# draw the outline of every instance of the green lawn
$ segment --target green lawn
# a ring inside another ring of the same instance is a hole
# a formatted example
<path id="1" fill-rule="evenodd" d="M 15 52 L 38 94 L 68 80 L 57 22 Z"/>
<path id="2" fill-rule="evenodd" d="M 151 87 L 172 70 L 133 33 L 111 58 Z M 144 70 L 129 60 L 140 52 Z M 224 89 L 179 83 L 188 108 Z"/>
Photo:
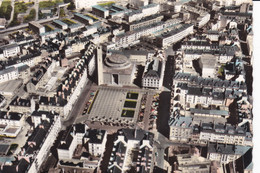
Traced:
<path id="1" fill-rule="evenodd" d="M 138 93 L 132 92 L 128 92 L 126 96 L 127 99 L 135 99 L 135 101 L 138 97 Z"/>
<path id="2" fill-rule="evenodd" d="M 63 22 L 70 26 L 71 25 L 75 24 L 77 23 L 69 19 L 63 19 L 62 22 Z"/>
<path id="3" fill-rule="evenodd" d="M 51 31 L 55 29 L 49 25 L 44 25 L 45 29 L 46 32 L 50 32 Z"/>
<path id="4" fill-rule="evenodd" d="M 97 20 L 99 19 L 94 16 L 89 14 L 87 14 L 85 15 L 95 20 Z"/>
<path id="5" fill-rule="evenodd" d="M 53 7 L 58 4 L 61 3 L 63 3 L 63 0 L 51 0 L 47 1 L 43 1 L 39 2 L 39 8 L 49 8 Z"/>
<path id="6" fill-rule="evenodd" d="M 108 1 L 110 2 L 100 3 L 97 5 L 104 6 L 111 6 L 116 3 L 114 2 L 116 1 Z"/>
<path id="7" fill-rule="evenodd" d="M 133 118 L 134 116 L 135 111 L 133 110 L 123 109 L 122 112 L 121 117 Z"/>
<path id="8" fill-rule="evenodd" d="M 126 100 L 124 104 L 124 107 L 129 108 L 135 108 L 137 103 L 138 102 L 134 101 Z"/>

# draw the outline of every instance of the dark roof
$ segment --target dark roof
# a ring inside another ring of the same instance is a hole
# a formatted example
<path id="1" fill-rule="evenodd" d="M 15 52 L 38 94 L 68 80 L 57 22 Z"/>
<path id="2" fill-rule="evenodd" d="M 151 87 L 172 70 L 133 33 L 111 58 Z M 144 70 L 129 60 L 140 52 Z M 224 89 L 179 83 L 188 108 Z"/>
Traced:
<path id="1" fill-rule="evenodd" d="M 105 130 L 89 129 L 88 129 L 86 133 L 85 137 L 89 138 L 89 143 L 94 143 L 99 144 L 103 142 L 106 131 Z"/>
<path id="2" fill-rule="evenodd" d="M 31 101 L 30 100 L 19 98 L 18 96 L 14 98 L 10 104 L 10 105 L 15 106 L 19 106 L 30 107 L 31 105 Z"/>
<path id="3" fill-rule="evenodd" d="M 66 141 L 62 141 L 61 144 L 58 148 L 59 149 L 69 149 L 70 146 L 72 142 L 73 138 L 70 134 L 69 134 L 65 140 Z"/>
<path id="4" fill-rule="evenodd" d="M 108 170 L 108 173 L 122 173 L 121 169 L 119 169 L 116 165 L 114 166 Z"/>
<path id="5" fill-rule="evenodd" d="M 14 43 L 12 44 L 5 45 L 0 47 L 0 49 L 4 50 L 11 49 L 19 46 L 15 43 Z"/>
<path id="6" fill-rule="evenodd" d="M 1 111 L 0 114 L 0 119 L 6 119 L 15 120 L 19 121 L 23 115 L 19 113 L 15 112 L 9 112 Z"/>
<path id="7" fill-rule="evenodd" d="M 7 154 L 8 151 L 10 146 L 6 144 L 0 144 L 0 154 L 3 155 Z"/>
<path id="8" fill-rule="evenodd" d="M 76 124 L 74 125 L 75 129 L 75 132 L 78 133 L 86 133 L 86 125 L 84 124 Z"/>
<path id="9" fill-rule="evenodd" d="M 223 144 L 213 143 L 209 143 L 208 146 L 208 153 L 217 153 L 224 154 L 239 155 L 243 155 L 252 147 L 243 146 L 233 145 Z"/>

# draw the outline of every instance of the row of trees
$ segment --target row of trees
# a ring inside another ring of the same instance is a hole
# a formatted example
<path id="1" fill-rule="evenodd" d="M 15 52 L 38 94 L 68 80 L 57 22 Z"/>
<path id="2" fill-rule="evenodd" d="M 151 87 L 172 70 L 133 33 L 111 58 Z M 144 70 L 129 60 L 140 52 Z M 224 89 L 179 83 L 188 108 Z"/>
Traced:
<path id="1" fill-rule="evenodd" d="M 0 18 L 6 18 L 4 19 L 9 20 L 11 18 L 11 14 L 12 10 L 13 10 L 11 5 L 6 5 L 8 6 L 1 6 L 0 9 Z"/>

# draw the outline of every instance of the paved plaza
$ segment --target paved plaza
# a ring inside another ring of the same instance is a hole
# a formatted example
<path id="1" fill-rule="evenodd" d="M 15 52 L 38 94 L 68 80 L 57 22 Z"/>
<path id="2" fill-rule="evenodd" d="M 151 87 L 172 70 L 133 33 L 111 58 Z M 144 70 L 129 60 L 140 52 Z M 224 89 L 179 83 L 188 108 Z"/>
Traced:
<path id="1" fill-rule="evenodd" d="M 91 108 L 89 115 L 87 115 L 89 121 L 96 122 L 94 121 L 102 122 L 110 124 L 110 123 L 115 124 L 117 123 L 122 124 L 135 124 L 137 121 L 142 96 L 145 92 L 145 91 L 138 89 L 115 88 L 113 88 L 101 87 L 99 90 L 97 95 Z M 136 104 L 135 108 L 131 108 L 125 107 L 125 102 L 127 101 L 131 101 L 136 102 Z M 132 117 L 127 116 L 122 113 L 125 110 L 130 111 L 134 112 L 134 113 Z M 135 94 L 138 93 L 138 97 L 133 99 L 129 98 L 127 98 L 127 94 Z"/>

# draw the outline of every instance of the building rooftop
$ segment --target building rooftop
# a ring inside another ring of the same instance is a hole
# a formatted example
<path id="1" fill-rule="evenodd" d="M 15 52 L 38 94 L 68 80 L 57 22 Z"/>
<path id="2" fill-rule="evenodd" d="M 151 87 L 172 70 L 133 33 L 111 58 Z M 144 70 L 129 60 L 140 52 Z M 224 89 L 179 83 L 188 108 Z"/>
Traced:
<path id="1" fill-rule="evenodd" d="M 210 110 L 202 109 L 190 108 L 190 112 L 193 114 L 204 114 L 213 115 L 226 116 L 224 117 L 229 116 L 229 111 L 223 110 Z"/>
<path id="2" fill-rule="evenodd" d="M 180 25 L 176 25 L 171 31 L 165 32 L 162 34 L 156 37 L 163 39 L 164 38 L 165 38 L 169 37 L 178 33 L 194 25 L 190 24 L 178 24 Z"/>
<path id="3" fill-rule="evenodd" d="M 95 5 L 91 7 L 94 8 L 104 12 L 109 11 L 109 10 L 99 5 Z"/>
<path id="4" fill-rule="evenodd" d="M 208 153 L 217 153 L 221 154 L 238 155 L 244 155 L 251 147 L 246 146 L 234 145 L 223 144 L 213 143 L 209 143 L 208 146 Z"/>
<path id="5" fill-rule="evenodd" d="M 178 115 L 172 119 L 169 124 L 171 126 L 177 127 L 188 128 L 192 128 L 192 119 L 193 121 L 192 117 L 186 117 Z"/>
<path id="6" fill-rule="evenodd" d="M 0 47 L 1 50 L 5 50 L 12 49 L 20 46 L 16 43 L 12 43 L 12 44 L 5 45 Z"/>
<path id="7" fill-rule="evenodd" d="M 54 23 L 59 25 L 62 26 L 69 26 L 67 24 L 59 20 L 53 20 Z"/>
<path id="8" fill-rule="evenodd" d="M 85 136 L 87 138 L 89 138 L 89 143 L 100 144 L 103 142 L 105 135 L 106 131 L 105 130 L 89 129 L 88 129 Z"/>

